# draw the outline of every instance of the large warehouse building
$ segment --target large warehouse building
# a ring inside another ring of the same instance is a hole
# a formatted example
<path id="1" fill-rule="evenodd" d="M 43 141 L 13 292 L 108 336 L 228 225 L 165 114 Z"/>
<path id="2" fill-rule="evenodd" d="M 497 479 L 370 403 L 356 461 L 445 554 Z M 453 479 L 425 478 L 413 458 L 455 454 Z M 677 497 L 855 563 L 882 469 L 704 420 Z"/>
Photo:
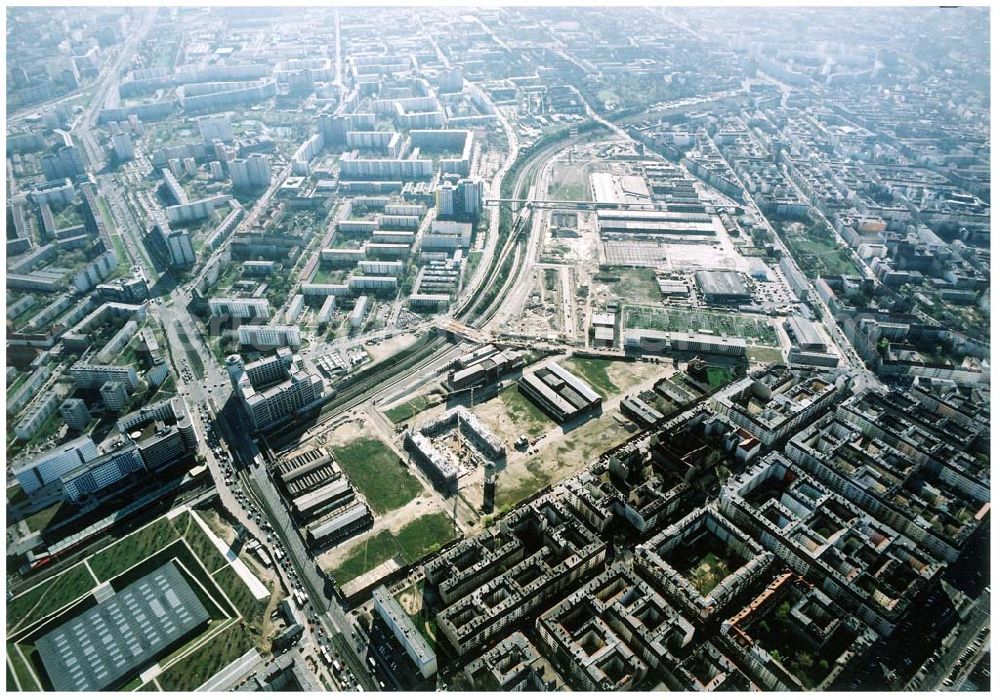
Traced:
<path id="1" fill-rule="evenodd" d="M 710 304 L 743 304 L 752 302 L 752 296 L 741 273 L 728 270 L 703 270 L 695 273 L 695 280 L 706 301 Z"/>
<path id="2" fill-rule="evenodd" d="M 208 623 L 209 614 L 174 563 L 169 562 L 39 638 L 35 646 L 55 691 L 113 691 Z"/>
<path id="3" fill-rule="evenodd" d="M 532 373 L 525 374 L 518 382 L 519 390 L 556 421 L 562 423 L 572 419 L 600 405 L 602 398 L 587 384 L 555 362 L 551 363 Z"/>

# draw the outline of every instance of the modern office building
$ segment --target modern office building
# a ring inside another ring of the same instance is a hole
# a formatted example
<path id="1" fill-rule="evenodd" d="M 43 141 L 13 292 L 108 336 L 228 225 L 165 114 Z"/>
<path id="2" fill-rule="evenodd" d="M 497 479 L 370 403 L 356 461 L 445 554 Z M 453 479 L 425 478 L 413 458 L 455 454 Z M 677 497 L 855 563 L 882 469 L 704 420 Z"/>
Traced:
<path id="1" fill-rule="evenodd" d="M 399 281 L 396 277 L 386 276 L 364 275 L 352 275 L 348 280 L 348 289 L 352 291 L 369 290 L 375 293 L 381 292 L 388 293 L 395 291 L 398 287 Z"/>
<path id="2" fill-rule="evenodd" d="M 429 232 L 425 233 L 422 239 L 422 247 L 426 250 L 454 250 L 458 248 L 467 248 L 471 245 L 473 232 L 471 223 L 436 220 L 432 222 Z"/>
<path id="3" fill-rule="evenodd" d="M 369 307 L 369 296 L 363 296 L 358 297 L 349 316 L 349 322 L 352 329 L 357 329 L 362 325 L 368 313 Z"/>
<path id="4" fill-rule="evenodd" d="M 20 440 L 29 441 L 35 436 L 42 427 L 57 411 L 63 397 L 61 393 L 54 391 L 50 393 L 44 393 L 32 402 L 14 427 L 14 433 Z"/>
<path id="5" fill-rule="evenodd" d="M 34 498 L 43 487 L 55 484 L 55 491 L 59 491 L 62 476 L 89 461 L 96 459 L 98 455 L 97 447 L 89 436 L 82 436 L 44 452 L 29 462 L 14 466 L 12 470 L 15 477 L 27 496 Z"/>
<path id="6" fill-rule="evenodd" d="M 457 186 L 456 197 L 459 211 L 465 218 L 477 218 L 482 214 L 485 202 L 485 184 L 480 178 L 467 178 L 459 181 Z"/>
<path id="7" fill-rule="evenodd" d="M 245 373 L 254 386 L 266 386 L 287 378 L 293 368 L 294 354 L 289 348 L 278 348 L 274 354 L 265 356 L 250 363 L 245 363 L 239 355 L 233 355 L 227 358 L 227 366 L 231 381 L 236 382 L 240 381 L 240 376 Z"/>
<path id="8" fill-rule="evenodd" d="M 100 386 L 99 392 L 107 411 L 114 412 L 119 412 L 123 410 L 127 407 L 129 402 L 127 386 L 125 382 L 118 380 L 109 379 Z"/>
<path id="9" fill-rule="evenodd" d="M 134 148 L 130 134 L 126 132 L 121 132 L 113 135 L 111 139 L 114 153 L 119 162 L 124 162 L 134 158 Z"/>
<path id="10" fill-rule="evenodd" d="M 446 181 L 439 186 L 436 195 L 436 199 L 437 217 L 443 219 L 452 218 L 456 213 L 456 188 L 452 183 Z"/>
<path id="11" fill-rule="evenodd" d="M 79 502 L 112 488 L 117 484 L 131 475 L 146 470 L 139 448 L 133 443 L 113 452 L 101 455 L 65 473 L 60 477 L 61 496 L 64 500 Z"/>
<path id="12" fill-rule="evenodd" d="M 199 132 L 203 140 L 204 144 L 209 145 L 213 143 L 217 140 L 227 143 L 233 141 L 235 137 L 229 116 L 225 114 L 202 116 L 197 121 Z"/>
<path id="13" fill-rule="evenodd" d="M 260 430 L 292 417 L 299 410 L 316 403 L 323 395 L 323 381 L 319 375 L 307 372 L 301 358 L 294 355 L 285 363 L 291 351 L 283 347 L 274 358 L 278 361 L 270 360 L 260 367 L 245 365 L 239 355 L 233 355 L 227 358 L 227 368 L 235 390 L 247 413 L 254 428 Z M 271 377 L 277 372 L 281 373 L 276 384 Z M 261 379 L 266 377 L 266 381 L 253 382 L 254 375 Z"/>

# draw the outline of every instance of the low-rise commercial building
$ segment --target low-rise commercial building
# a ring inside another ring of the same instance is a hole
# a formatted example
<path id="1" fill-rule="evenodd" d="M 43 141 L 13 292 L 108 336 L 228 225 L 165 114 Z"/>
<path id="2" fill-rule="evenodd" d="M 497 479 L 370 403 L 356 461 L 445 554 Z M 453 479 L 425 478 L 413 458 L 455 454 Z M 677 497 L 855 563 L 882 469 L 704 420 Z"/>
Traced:
<path id="1" fill-rule="evenodd" d="M 587 384 L 555 362 L 551 362 L 543 368 L 524 375 L 518 382 L 519 390 L 534 402 L 541 409 L 559 423 L 563 423 L 600 407 L 602 400 L 601 396 Z"/>
<path id="2" fill-rule="evenodd" d="M 747 342 L 742 338 L 710 335 L 704 333 L 670 332 L 641 328 L 628 328 L 623 334 L 625 352 L 640 354 L 663 354 L 669 352 L 686 352 L 700 354 L 716 354 L 745 357 L 747 353 Z"/>
<path id="3" fill-rule="evenodd" d="M 368 506 L 363 503 L 357 502 L 310 526 L 307 531 L 307 539 L 313 547 L 318 548 L 343 540 L 370 526 L 373 522 L 373 518 Z"/>

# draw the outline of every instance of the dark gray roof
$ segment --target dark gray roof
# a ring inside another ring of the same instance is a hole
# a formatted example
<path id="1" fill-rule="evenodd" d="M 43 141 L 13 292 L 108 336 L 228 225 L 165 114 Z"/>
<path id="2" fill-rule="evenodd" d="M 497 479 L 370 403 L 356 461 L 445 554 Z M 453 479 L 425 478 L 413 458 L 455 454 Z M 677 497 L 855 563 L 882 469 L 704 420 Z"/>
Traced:
<path id="1" fill-rule="evenodd" d="M 696 282 L 704 294 L 715 296 L 744 296 L 750 294 L 741 274 L 735 271 L 717 270 L 703 270 L 695 273 Z"/>
<path id="2" fill-rule="evenodd" d="M 172 561 L 125 587 L 107 599 L 64 623 L 38 640 L 35 646 L 54 689 L 58 691 L 99 691 L 116 689 L 120 684 L 147 668 L 169 647 L 206 622 L 210 615 Z"/>

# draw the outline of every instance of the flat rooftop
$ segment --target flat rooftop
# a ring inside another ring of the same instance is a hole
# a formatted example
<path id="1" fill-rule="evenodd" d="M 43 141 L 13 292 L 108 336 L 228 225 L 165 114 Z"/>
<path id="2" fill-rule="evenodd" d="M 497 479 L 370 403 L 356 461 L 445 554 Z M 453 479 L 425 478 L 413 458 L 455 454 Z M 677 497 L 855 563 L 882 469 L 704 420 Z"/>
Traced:
<path id="1" fill-rule="evenodd" d="M 35 645 L 55 691 L 101 691 L 117 689 L 118 685 L 149 665 L 169 648 L 208 621 L 209 614 L 174 563 L 170 562 L 132 583 L 102 602 L 74 617 L 40 638 Z"/>
<path id="2" fill-rule="evenodd" d="M 695 276 L 698 286 L 704 294 L 714 296 L 730 296 L 737 297 L 750 295 L 741 273 L 735 271 L 719 270 L 704 270 L 696 272 Z"/>
<path id="3" fill-rule="evenodd" d="M 590 176 L 593 188 L 595 201 L 605 203 L 651 203 L 651 195 L 645 180 L 642 176 L 630 175 L 615 175 L 608 173 L 595 173 Z"/>

